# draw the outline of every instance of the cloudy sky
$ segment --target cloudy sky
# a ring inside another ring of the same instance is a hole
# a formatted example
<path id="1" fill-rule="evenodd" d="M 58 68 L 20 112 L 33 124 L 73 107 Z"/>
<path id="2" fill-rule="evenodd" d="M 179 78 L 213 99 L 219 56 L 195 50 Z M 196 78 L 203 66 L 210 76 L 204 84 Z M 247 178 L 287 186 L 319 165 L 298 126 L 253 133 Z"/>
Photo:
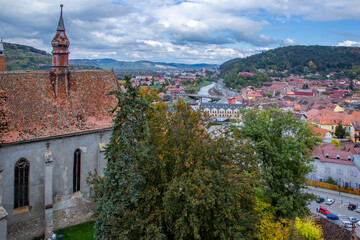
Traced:
<path id="1" fill-rule="evenodd" d="M 51 52 L 51 41 L 55 34 L 60 12 L 60 3 L 64 4 L 64 18 L 67 36 L 70 40 L 70 58 L 110 58 L 129 61 L 141 60 L 192 63 L 222 63 L 233 58 L 247 56 L 260 51 L 287 45 L 307 45 L 360 46 L 360 0 L 187 0 L 80 0 L 0 0 L 0 34 L 6 42 L 28 45 Z"/>

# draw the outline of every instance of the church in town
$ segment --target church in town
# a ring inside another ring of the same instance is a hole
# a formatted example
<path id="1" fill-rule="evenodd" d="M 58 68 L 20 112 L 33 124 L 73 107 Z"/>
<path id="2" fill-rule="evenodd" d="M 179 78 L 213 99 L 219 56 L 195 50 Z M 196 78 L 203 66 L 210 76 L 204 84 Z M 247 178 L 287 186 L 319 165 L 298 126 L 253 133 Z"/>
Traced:
<path id="1" fill-rule="evenodd" d="M 47 237 L 53 232 L 59 229 L 91 220 L 93 207 L 92 194 L 92 187 L 87 184 L 86 180 L 90 171 L 97 170 L 100 174 L 107 163 L 104 157 L 104 148 L 108 142 L 111 134 L 112 116 L 108 111 L 116 105 L 116 97 L 106 94 L 113 90 L 119 89 L 118 81 L 113 71 L 102 70 L 70 71 L 68 64 L 70 42 L 66 35 L 61 4 L 61 11 L 56 33 L 51 43 L 53 48 L 52 55 L 52 68 L 47 71 L 7 71 L 5 60 L 6 49 L 0 43 L 0 239 L 30 239 L 41 236 Z"/>

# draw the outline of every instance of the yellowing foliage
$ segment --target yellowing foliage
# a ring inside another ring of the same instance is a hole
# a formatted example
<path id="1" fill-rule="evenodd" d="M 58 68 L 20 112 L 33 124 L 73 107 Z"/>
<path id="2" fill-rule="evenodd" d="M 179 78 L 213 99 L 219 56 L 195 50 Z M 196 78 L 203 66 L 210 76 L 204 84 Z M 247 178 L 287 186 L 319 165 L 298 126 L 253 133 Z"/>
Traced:
<path id="1" fill-rule="evenodd" d="M 269 204 L 258 200 L 257 203 L 256 211 L 261 215 L 261 219 L 260 223 L 256 225 L 257 231 L 255 238 L 261 240 L 288 240 L 292 239 L 313 240 L 323 240 L 322 236 L 323 232 L 321 227 L 317 226 L 312 218 L 308 217 L 301 219 L 297 217 L 293 220 L 288 219 L 276 220 L 274 216 L 274 212 Z"/>
<path id="2" fill-rule="evenodd" d="M 261 217 L 261 219 L 260 223 L 256 225 L 258 231 L 257 232 L 255 236 L 257 239 L 262 240 L 267 240 L 271 239 L 284 240 L 289 239 L 290 235 L 290 231 L 288 227 L 289 223 L 289 221 L 288 220 L 276 221 L 274 217 L 274 212 L 270 204 L 257 200 L 257 205 L 255 210 L 256 210 Z"/>
<path id="3" fill-rule="evenodd" d="M 309 68 L 312 70 L 316 70 L 317 68 L 317 67 L 313 61 L 309 61 L 308 64 Z"/>
<path id="4" fill-rule="evenodd" d="M 301 238 L 299 239 L 314 240 L 323 240 L 322 236 L 323 232 L 321 227 L 317 226 L 314 221 L 314 220 L 309 217 L 307 217 L 303 219 L 297 218 L 295 220 L 294 227 L 295 235 L 296 239 Z"/>
<path id="5" fill-rule="evenodd" d="M 332 139 L 330 143 L 337 147 L 341 147 L 340 142 L 338 140 L 334 139 L 333 140 Z"/>
<path id="6" fill-rule="evenodd" d="M 255 237 L 260 240 L 268 240 L 272 239 L 281 240 L 285 240 L 290 239 L 290 230 L 288 226 L 289 222 L 288 220 L 275 221 L 273 217 L 266 215 L 261 221 L 259 225 L 257 225 L 258 231 Z"/>
<path id="7" fill-rule="evenodd" d="M 141 96 L 143 96 L 150 102 L 158 101 L 159 99 L 156 92 L 153 87 L 149 87 L 143 86 L 139 88 L 139 93 L 140 91 Z"/>

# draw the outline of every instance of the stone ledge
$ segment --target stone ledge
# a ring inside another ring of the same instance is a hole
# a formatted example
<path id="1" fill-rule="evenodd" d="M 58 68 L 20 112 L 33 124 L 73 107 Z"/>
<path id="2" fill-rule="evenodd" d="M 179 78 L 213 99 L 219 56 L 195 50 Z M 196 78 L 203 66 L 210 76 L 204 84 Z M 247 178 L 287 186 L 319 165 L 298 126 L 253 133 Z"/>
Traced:
<path id="1" fill-rule="evenodd" d="M 7 217 L 8 215 L 8 214 L 4 208 L 2 207 L 0 207 L 0 220 L 1 220 Z"/>
<path id="2" fill-rule="evenodd" d="M 27 206 L 23 207 L 22 207 L 14 209 L 13 213 L 14 215 L 24 213 L 29 211 L 29 207 Z"/>

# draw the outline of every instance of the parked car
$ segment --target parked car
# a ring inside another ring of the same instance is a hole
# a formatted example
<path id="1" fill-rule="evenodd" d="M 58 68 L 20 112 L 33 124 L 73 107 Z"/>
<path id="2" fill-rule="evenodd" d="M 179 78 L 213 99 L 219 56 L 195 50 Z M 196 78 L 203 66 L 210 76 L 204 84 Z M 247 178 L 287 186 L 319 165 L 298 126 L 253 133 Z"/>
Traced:
<path id="1" fill-rule="evenodd" d="M 330 211 L 323 207 L 320 207 L 319 210 L 319 212 L 325 215 L 330 214 Z"/>
<path id="2" fill-rule="evenodd" d="M 357 218 L 353 217 L 349 216 L 351 217 L 348 217 L 349 221 L 354 222 L 358 222 L 359 220 Z"/>
<path id="3" fill-rule="evenodd" d="M 358 206 L 355 211 L 359 213 L 360 213 L 360 206 Z"/>
<path id="4" fill-rule="evenodd" d="M 329 213 L 328 215 L 327 213 L 327 219 L 334 220 L 339 220 L 339 217 L 337 215 Z"/>
<path id="5" fill-rule="evenodd" d="M 317 203 L 321 203 L 325 201 L 325 199 L 321 197 L 318 197 L 316 200 Z"/>
<path id="6" fill-rule="evenodd" d="M 351 228 L 352 226 L 352 222 L 348 221 L 342 221 L 342 226 L 346 228 Z"/>
<path id="7" fill-rule="evenodd" d="M 326 200 L 326 204 L 328 205 L 332 205 L 335 201 L 334 199 L 330 199 L 330 198 Z"/>
<path id="8" fill-rule="evenodd" d="M 354 204 L 349 203 L 348 207 L 349 208 L 347 209 L 352 211 L 356 209 L 358 207 Z"/>

